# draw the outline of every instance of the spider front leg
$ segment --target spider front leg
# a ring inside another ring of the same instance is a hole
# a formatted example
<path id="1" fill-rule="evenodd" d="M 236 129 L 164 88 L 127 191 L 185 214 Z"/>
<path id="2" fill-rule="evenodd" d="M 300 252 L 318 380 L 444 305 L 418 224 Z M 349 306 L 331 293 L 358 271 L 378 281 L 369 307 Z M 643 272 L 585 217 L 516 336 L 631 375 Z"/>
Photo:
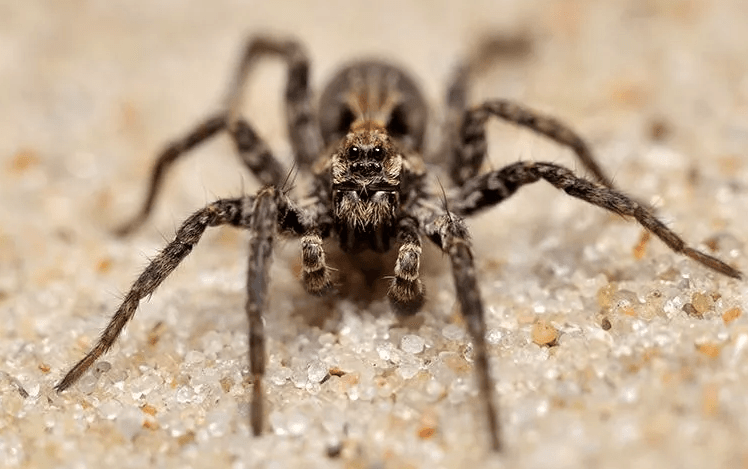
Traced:
<path id="1" fill-rule="evenodd" d="M 275 188 L 270 187 L 260 191 L 255 200 L 249 227 L 251 234 L 249 245 L 249 264 L 247 282 L 247 298 L 246 309 L 249 325 L 249 351 L 250 369 L 253 379 L 253 392 L 250 409 L 250 418 L 253 434 L 257 436 L 261 435 L 264 422 L 264 394 L 262 380 L 265 373 L 266 361 L 264 325 L 262 316 L 265 306 L 269 280 L 268 278 L 273 246 L 273 241 L 277 231 L 284 231 L 297 236 L 305 235 L 301 244 L 310 243 L 310 250 L 320 249 L 316 254 L 304 258 L 305 274 L 307 266 L 313 263 L 316 269 L 310 268 L 312 272 L 324 272 L 323 278 L 328 282 L 321 282 L 323 288 L 329 285 L 329 269 L 326 265 L 321 245 L 322 241 L 315 228 L 322 220 L 315 208 L 305 211 L 296 207 L 282 192 Z"/>
<path id="2" fill-rule="evenodd" d="M 402 315 L 411 315 L 420 310 L 424 302 L 425 296 L 423 285 L 419 278 L 420 259 L 422 251 L 421 242 L 417 229 L 416 221 L 411 218 L 404 218 L 399 222 L 398 239 L 399 249 L 394 271 L 395 275 L 388 291 L 390 302 L 395 312 Z"/>
<path id="3" fill-rule="evenodd" d="M 269 281 L 268 277 L 273 247 L 273 239 L 278 218 L 277 191 L 271 187 L 259 193 L 252 209 L 252 218 L 249 228 L 251 233 L 249 244 L 249 263 L 247 281 L 247 296 L 246 309 L 249 325 L 249 352 L 250 370 L 253 380 L 253 391 L 250 410 L 250 417 L 252 429 L 255 436 L 259 436 L 262 432 L 264 417 L 263 405 L 264 399 L 262 380 L 265 373 L 266 363 L 264 324 L 262 318 L 262 313 L 265 307 L 267 291 Z"/>
<path id="4" fill-rule="evenodd" d="M 485 408 L 485 413 L 488 423 L 491 446 L 494 451 L 500 451 L 502 447 L 498 409 L 494 402 L 494 381 L 491 376 L 485 339 L 486 329 L 483 307 L 467 229 L 462 219 L 450 213 L 444 213 L 440 215 L 430 214 L 423 216 L 421 229 L 440 249 L 448 255 L 451 261 L 455 288 L 461 312 L 473 341 L 475 365 L 479 389 Z"/>
<path id="5" fill-rule="evenodd" d="M 598 182 L 608 187 L 614 187 L 611 179 L 607 177 L 596 161 L 591 150 L 585 142 L 577 133 L 557 119 L 540 114 L 521 105 L 507 100 L 490 100 L 465 112 L 459 124 L 459 135 L 451 153 L 450 168 L 453 180 L 460 186 L 479 173 L 487 154 L 487 146 L 485 130 L 485 124 L 491 116 L 526 127 L 555 141 L 560 144 L 571 148 L 584 166 L 590 171 Z"/>
<path id="6" fill-rule="evenodd" d="M 653 214 L 651 210 L 630 197 L 616 190 L 576 176 L 571 170 L 552 163 L 538 162 L 519 162 L 474 178 L 466 182 L 452 198 L 449 205 L 455 212 L 463 216 L 467 216 L 501 202 L 516 192 L 519 187 L 543 179 L 572 196 L 620 215 L 634 218 L 645 228 L 659 238 L 671 249 L 690 258 L 715 271 L 733 278 L 741 278 L 741 272 L 718 259 L 695 249 L 689 246 Z"/>
<path id="7" fill-rule="evenodd" d="M 299 208 L 277 189 L 270 187 L 259 192 L 257 196 L 219 200 L 198 211 L 183 223 L 174 239 L 151 262 L 132 287 L 91 351 L 68 372 L 55 388 L 59 393 L 73 385 L 92 364 L 111 347 L 135 312 L 140 300 L 151 294 L 191 251 L 208 226 L 230 224 L 250 230 L 249 257 L 246 310 L 249 322 L 249 348 L 250 370 L 253 377 L 253 396 L 251 406 L 251 424 L 254 434 L 260 434 L 264 423 L 262 378 L 265 370 L 265 345 L 262 315 L 267 296 L 268 274 L 272 252 L 272 240 L 278 230 L 298 236 L 311 230 L 308 220 L 313 217 Z"/>
<path id="8" fill-rule="evenodd" d="M 185 221 L 179 229 L 174 240 L 169 243 L 150 263 L 135 282 L 91 351 L 71 369 L 55 387 L 59 393 L 75 383 L 92 364 L 114 344 L 128 321 L 132 318 L 141 299 L 153 293 L 163 280 L 167 278 L 198 242 L 207 227 L 228 224 L 241 225 L 248 216 L 247 203 L 251 204 L 254 198 L 226 199 L 217 201 L 198 211 Z"/>

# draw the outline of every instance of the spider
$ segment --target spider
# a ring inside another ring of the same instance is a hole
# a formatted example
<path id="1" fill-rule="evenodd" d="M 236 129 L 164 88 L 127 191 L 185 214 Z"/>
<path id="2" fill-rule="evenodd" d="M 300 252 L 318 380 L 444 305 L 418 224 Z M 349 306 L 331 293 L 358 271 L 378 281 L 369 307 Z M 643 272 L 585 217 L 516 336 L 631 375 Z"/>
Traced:
<path id="1" fill-rule="evenodd" d="M 276 233 L 300 238 L 303 286 L 310 294 L 319 295 L 334 291 L 334 269 L 327 264 L 323 240 L 336 239 L 344 253 L 354 254 L 368 250 L 383 254 L 397 247 L 397 255 L 387 295 L 395 314 L 414 315 L 423 305 L 425 295 L 419 273 L 423 237 L 436 245 L 450 259 L 457 300 L 474 345 L 476 375 L 492 448 L 498 451 L 503 444 L 485 340 L 486 327 L 468 230 L 463 218 L 487 209 L 507 199 L 522 186 L 543 180 L 572 196 L 622 216 L 633 218 L 672 249 L 727 277 L 740 278 L 742 273 L 720 260 L 690 247 L 655 216 L 651 209 L 614 188 L 582 138 L 564 123 L 507 100 L 493 99 L 471 108 L 467 104 L 467 91 L 472 74 L 486 57 L 479 53 L 459 67 L 448 85 L 444 136 L 439 153 L 448 170 L 453 186 L 445 190 L 428 169 L 423 159 L 428 115 L 426 102 L 414 79 L 400 68 L 381 60 L 354 61 L 337 72 L 322 92 L 316 113 L 309 84 L 309 58 L 297 40 L 259 36 L 248 40 L 223 110 L 208 117 L 183 137 L 165 147 L 153 169 L 145 202 L 136 216 L 119 230 L 122 235 L 137 229 L 149 216 L 165 174 L 175 161 L 201 143 L 225 130 L 232 138 L 241 161 L 264 186 L 256 194 L 216 200 L 193 214 L 180 226 L 173 240 L 154 258 L 136 280 L 92 349 L 55 386 L 58 393 L 71 387 L 92 364 L 111 347 L 134 314 L 141 299 L 151 294 L 191 251 L 208 227 L 230 224 L 250 231 L 246 311 L 249 321 L 249 353 L 252 390 L 250 421 L 253 435 L 261 435 L 264 426 L 263 381 L 266 363 L 265 336 L 262 319 L 268 294 L 268 273 Z M 286 187 L 289 172 L 239 111 L 247 77 L 260 59 L 269 56 L 284 60 L 288 70 L 285 95 L 287 125 L 296 167 L 311 176 L 310 190 L 303 202 L 292 200 Z M 482 171 L 487 154 L 485 125 L 492 116 L 527 128 L 572 149 L 596 181 L 585 180 L 561 165 L 547 162 L 520 161 L 495 170 Z"/>

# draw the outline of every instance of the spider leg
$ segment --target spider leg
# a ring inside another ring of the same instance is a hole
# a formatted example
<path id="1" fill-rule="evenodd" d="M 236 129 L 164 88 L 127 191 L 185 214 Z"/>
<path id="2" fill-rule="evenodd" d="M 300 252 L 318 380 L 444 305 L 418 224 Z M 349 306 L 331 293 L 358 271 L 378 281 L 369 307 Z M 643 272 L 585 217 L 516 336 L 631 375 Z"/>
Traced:
<path id="1" fill-rule="evenodd" d="M 243 163 L 255 176 L 263 186 L 273 186 L 280 187 L 288 173 L 287 169 L 279 162 L 263 139 L 259 136 L 251 125 L 246 120 L 239 118 L 230 129 L 230 133 L 234 141 L 239 156 Z"/>
<path id="2" fill-rule="evenodd" d="M 117 235 L 126 235 L 138 229 L 151 213 L 166 174 L 176 160 L 201 143 L 209 139 L 227 127 L 234 142 L 241 160 L 259 180 L 264 185 L 280 186 L 287 172 L 247 121 L 240 117 L 241 98 L 248 74 L 258 59 L 264 55 L 279 55 L 288 63 L 289 74 L 286 90 L 286 111 L 289 133 L 294 152 L 301 166 L 309 166 L 318 156 L 322 147 L 322 141 L 318 125 L 313 112 L 308 82 L 309 61 L 300 44 L 291 40 L 281 40 L 259 37 L 249 41 L 242 57 L 239 69 L 230 87 L 227 111 L 210 116 L 183 137 L 172 142 L 159 154 L 151 176 L 146 198 L 139 212 L 129 221 L 116 230 Z"/>
<path id="3" fill-rule="evenodd" d="M 475 362 L 479 391 L 485 406 L 485 413 L 488 423 L 492 447 L 494 451 L 500 451 L 502 446 L 500 434 L 500 426 L 497 407 L 494 401 L 494 382 L 491 377 L 485 338 L 486 328 L 483 308 L 467 228 L 461 218 L 450 213 L 422 206 L 415 209 L 422 232 L 450 257 L 456 293 L 462 314 L 474 343 Z"/>
<path id="4" fill-rule="evenodd" d="M 515 193 L 519 187 L 542 179 L 572 196 L 625 217 L 631 217 L 638 221 L 642 226 L 662 240 L 671 249 L 690 258 L 715 271 L 733 278 L 741 278 L 741 272 L 718 259 L 688 246 L 683 240 L 654 215 L 650 209 L 628 196 L 616 190 L 577 176 L 569 169 L 552 163 L 538 162 L 517 162 L 501 169 L 472 178 L 464 184 L 450 202 L 450 208 L 462 216 L 467 216 L 499 203 Z"/>
<path id="5" fill-rule="evenodd" d="M 321 134 L 312 105 L 311 94 L 309 87 L 309 60 L 305 51 L 298 41 L 291 39 L 280 39 L 260 36 L 252 38 L 247 43 L 233 82 L 230 86 L 227 105 L 229 127 L 233 128 L 239 117 L 244 88 L 250 72 L 260 58 L 264 56 L 277 56 L 285 60 L 288 68 L 288 76 L 285 93 L 287 125 L 293 151 L 299 165 L 303 167 L 311 166 L 318 157 L 323 147 Z"/>
<path id="6" fill-rule="evenodd" d="M 470 84 L 478 75 L 495 65 L 500 60 L 512 60 L 523 59 L 531 55 L 533 45 L 530 37 L 521 34 L 508 36 L 502 35 L 491 35 L 483 38 L 477 45 L 469 56 L 456 66 L 447 87 L 445 107 L 446 107 L 446 118 L 444 133 L 447 137 L 441 143 L 440 154 L 442 158 L 450 153 L 455 145 L 459 140 L 460 126 L 467 107 Z M 460 168 L 460 163 L 452 160 L 452 168 Z"/>
<path id="7" fill-rule="evenodd" d="M 132 318 L 141 299 L 153 293 L 163 280 L 167 278 L 198 242 L 207 227 L 228 224 L 241 224 L 243 219 L 248 216 L 246 206 L 247 202 L 252 203 L 253 197 L 244 199 L 225 199 L 214 202 L 190 216 L 180 227 L 175 238 L 154 258 L 134 283 L 101 335 L 95 346 L 89 351 L 87 355 L 74 366 L 55 387 L 59 393 L 75 383 L 92 364 L 113 345 L 127 323 Z"/>
<path id="8" fill-rule="evenodd" d="M 166 174 L 177 159 L 201 143 L 212 137 L 225 127 L 225 119 L 223 114 L 210 116 L 183 137 L 168 144 L 159 154 L 152 171 L 146 197 L 139 212 L 129 221 L 116 229 L 116 234 L 124 236 L 138 229 L 150 215 Z"/>
<path id="9" fill-rule="evenodd" d="M 253 392 L 250 410 L 250 417 L 252 429 L 255 436 L 259 436 L 262 431 L 264 416 L 263 406 L 264 402 L 264 395 L 262 381 L 265 372 L 266 362 L 264 324 L 262 318 L 262 313 L 265 307 L 273 245 L 273 238 L 275 234 L 278 215 L 277 191 L 273 188 L 267 188 L 260 192 L 256 198 L 252 212 L 252 219 L 249 225 L 251 234 L 249 244 L 249 260 L 247 282 L 247 296 L 246 309 L 249 325 L 249 353 L 250 369 L 253 379 Z"/>
<path id="10" fill-rule="evenodd" d="M 210 117 L 182 138 L 171 143 L 160 153 L 152 172 L 147 194 L 140 211 L 129 221 L 116 230 L 117 235 L 127 235 L 140 227 L 150 214 L 162 185 L 165 176 L 176 160 L 187 153 L 201 143 L 207 140 L 226 128 L 226 119 L 224 114 L 218 114 Z M 257 134 L 250 124 L 243 119 L 238 119 L 230 130 L 230 134 L 235 144 L 238 155 L 243 163 L 263 185 L 281 185 L 287 171 L 283 166 L 274 156 L 265 142 Z"/>
<path id="11" fill-rule="evenodd" d="M 250 229 L 251 231 L 258 198 L 266 198 L 265 193 L 270 192 L 277 194 L 274 204 L 277 215 L 269 220 L 279 224 L 279 229 L 287 233 L 298 236 L 309 230 L 309 217 L 303 210 L 298 208 L 284 195 L 272 189 L 265 189 L 256 197 L 249 196 L 241 198 L 221 199 L 197 211 L 180 226 L 174 239 L 151 261 L 132 286 L 95 345 L 84 358 L 71 368 L 55 388 L 59 393 L 73 385 L 100 356 L 107 352 L 117 339 L 125 326 L 133 316 L 141 299 L 152 294 L 155 290 L 176 268 L 198 242 L 207 227 L 229 224 Z M 259 216 L 267 216 L 263 211 Z"/>
<path id="12" fill-rule="evenodd" d="M 459 122 L 458 136 L 451 152 L 450 169 L 453 180 L 459 186 L 478 174 L 486 157 L 487 149 L 485 126 L 488 119 L 492 116 L 526 127 L 555 141 L 560 144 L 571 148 L 584 166 L 591 172 L 596 180 L 607 187 L 613 187 L 613 183 L 597 163 L 590 148 L 577 133 L 557 119 L 544 115 L 513 102 L 505 100 L 490 100 L 465 112 Z"/>
<path id="13" fill-rule="evenodd" d="M 411 218 L 404 218 L 399 222 L 398 235 L 398 242 L 400 246 L 394 271 L 395 277 L 391 283 L 388 293 L 391 305 L 396 313 L 406 315 L 414 314 L 422 307 L 425 297 L 424 289 L 419 277 L 420 258 L 422 253 L 421 242 L 417 229 L 416 221 Z"/>

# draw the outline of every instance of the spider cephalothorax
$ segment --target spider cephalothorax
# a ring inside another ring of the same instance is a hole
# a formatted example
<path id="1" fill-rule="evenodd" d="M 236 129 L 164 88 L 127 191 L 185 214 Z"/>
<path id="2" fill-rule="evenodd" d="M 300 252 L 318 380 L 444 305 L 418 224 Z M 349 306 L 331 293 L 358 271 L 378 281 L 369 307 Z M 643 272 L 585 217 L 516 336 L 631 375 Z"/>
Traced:
<path id="1" fill-rule="evenodd" d="M 722 274 L 740 279 L 740 271 L 715 258 L 692 248 L 656 218 L 649 208 L 613 188 L 583 140 L 566 125 L 506 100 L 491 100 L 470 109 L 466 104 L 466 88 L 474 62 L 460 67 L 448 88 L 443 144 L 436 154 L 443 156 L 454 187 L 440 192 L 431 188 L 440 186 L 426 170 L 422 157 L 427 116 L 425 102 L 413 79 L 397 67 L 381 61 L 354 62 L 338 72 L 323 91 L 316 113 L 308 84 L 309 65 L 306 53 L 296 41 L 260 37 L 249 41 L 230 92 L 226 110 L 205 120 L 186 136 L 168 146 L 158 158 L 142 211 L 120 231 L 124 234 L 138 227 L 148 217 L 168 166 L 193 147 L 224 130 L 232 136 L 240 159 L 265 187 L 255 195 L 218 200 L 197 211 L 182 224 L 173 240 L 155 257 L 133 285 L 93 349 L 55 386 L 59 392 L 70 387 L 115 341 L 143 298 L 150 295 L 189 253 L 208 227 L 230 224 L 250 231 L 246 313 L 249 321 L 249 352 L 252 383 L 251 425 L 256 436 L 262 433 L 265 422 L 263 379 L 266 359 L 263 317 L 268 289 L 268 272 L 276 233 L 281 233 L 301 239 L 302 281 L 307 291 L 316 295 L 333 291 L 333 269 L 327 265 L 323 240 L 334 237 L 348 254 L 366 250 L 382 253 L 398 247 L 388 298 L 398 314 L 414 314 L 424 304 L 424 291 L 419 276 L 422 237 L 428 239 L 444 252 L 451 262 L 457 302 L 473 341 L 475 367 L 493 449 L 500 449 L 499 422 L 485 339 L 485 320 L 467 228 L 462 218 L 503 202 L 522 186 L 543 180 L 572 196 L 615 213 L 635 219 L 674 250 Z M 288 131 L 297 166 L 312 179 L 312 190 L 299 205 L 285 192 L 287 170 L 239 112 L 242 92 L 247 75 L 258 59 L 267 54 L 285 59 L 289 71 L 286 93 Z M 574 150 L 581 163 L 592 173 L 597 182 L 584 179 L 558 164 L 543 162 L 518 162 L 496 170 L 483 171 L 487 148 L 484 126 L 491 116 L 524 126 Z"/>
<path id="2" fill-rule="evenodd" d="M 371 121 L 354 124 L 331 159 L 332 199 L 335 223 L 344 249 L 349 251 L 369 248 L 382 253 L 390 249 L 390 238 L 393 234 L 399 210 L 400 178 L 403 162 L 403 157 L 383 126 Z"/>

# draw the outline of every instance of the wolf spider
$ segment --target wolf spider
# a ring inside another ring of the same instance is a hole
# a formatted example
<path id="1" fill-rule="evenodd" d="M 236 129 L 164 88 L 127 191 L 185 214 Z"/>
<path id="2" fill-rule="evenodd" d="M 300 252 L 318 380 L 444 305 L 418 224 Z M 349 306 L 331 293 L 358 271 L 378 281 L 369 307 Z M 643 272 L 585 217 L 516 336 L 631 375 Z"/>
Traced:
<path id="1" fill-rule="evenodd" d="M 441 151 L 454 187 L 444 191 L 428 171 L 423 159 L 428 106 L 415 81 L 401 69 L 380 60 L 354 62 L 339 70 L 323 91 L 316 114 L 309 84 L 309 58 L 298 41 L 257 36 L 248 42 L 223 111 L 209 117 L 182 138 L 171 143 L 161 153 L 152 172 L 147 197 L 139 213 L 119 231 L 124 235 L 138 228 L 149 215 L 166 172 L 176 160 L 201 143 L 225 130 L 232 137 L 240 159 L 264 186 L 256 194 L 218 200 L 195 212 L 180 226 L 174 239 L 152 260 L 132 286 L 93 348 L 55 385 L 58 393 L 72 386 L 97 359 L 111 347 L 134 314 L 140 300 L 154 292 L 196 245 L 207 227 L 230 224 L 250 231 L 246 311 L 249 321 L 249 355 L 253 389 L 250 411 L 253 434 L 260 435 L 264 426 L 263 391 L 262 381 L 266 366 L 265 337 L 262 318 L 268 291 L 268 272 L 276 233 L 295 236 L 301 239 L 302 283 L 308 292 L 317 296 L 334 290 L 333 269 L 327 263 L 322 241 L 335 237 L 343 251 L 351 254 L 366 250 L 384 253 L 397 246 L 397 257 L 387 297 L 394 311 L 402 316 L 415 314 L 424 303 L 424 289 L 419 277 L 422 238 L 427 238 L 446 254 L 451 262 L 457 300 L 474 344 L 476 374 L 494 451 L 501 448 L 500 428 L 485 341 L 486 328 L 468 231 L 462 218 L 497 205 L 515 193 L 521 186 L 543 180 L 572 196 L 625 217 L 632 217 L 672 249 L 728 277 L 740 278 L 742 273 L 725 263 L 691 247 L 665 225 L 647 207 L 615 189 L 596 162 L 586 142 L 562 122 L 540 114 L 512 101 L 493 99 L 471 108 L 466 105 L 467 86 L 479 59 L 460 66 L 448 87 L 445 131 Z M 289 172 L 239 111 L 246 79 L 260 58 L 274 56 L 284 60 L 288 70 L 285 95 L 287 125 L 296 167 L 311 174 L 311 190 L 302 204 L 290 198 L 284 184 Z M 492 116 L 527 128 L 572 149 L 597 182 L 581 178 L 563 166 L 547 162 L 518 161 L 496 170 L 482 171 L 487 151 L 485 124 Z"/>

